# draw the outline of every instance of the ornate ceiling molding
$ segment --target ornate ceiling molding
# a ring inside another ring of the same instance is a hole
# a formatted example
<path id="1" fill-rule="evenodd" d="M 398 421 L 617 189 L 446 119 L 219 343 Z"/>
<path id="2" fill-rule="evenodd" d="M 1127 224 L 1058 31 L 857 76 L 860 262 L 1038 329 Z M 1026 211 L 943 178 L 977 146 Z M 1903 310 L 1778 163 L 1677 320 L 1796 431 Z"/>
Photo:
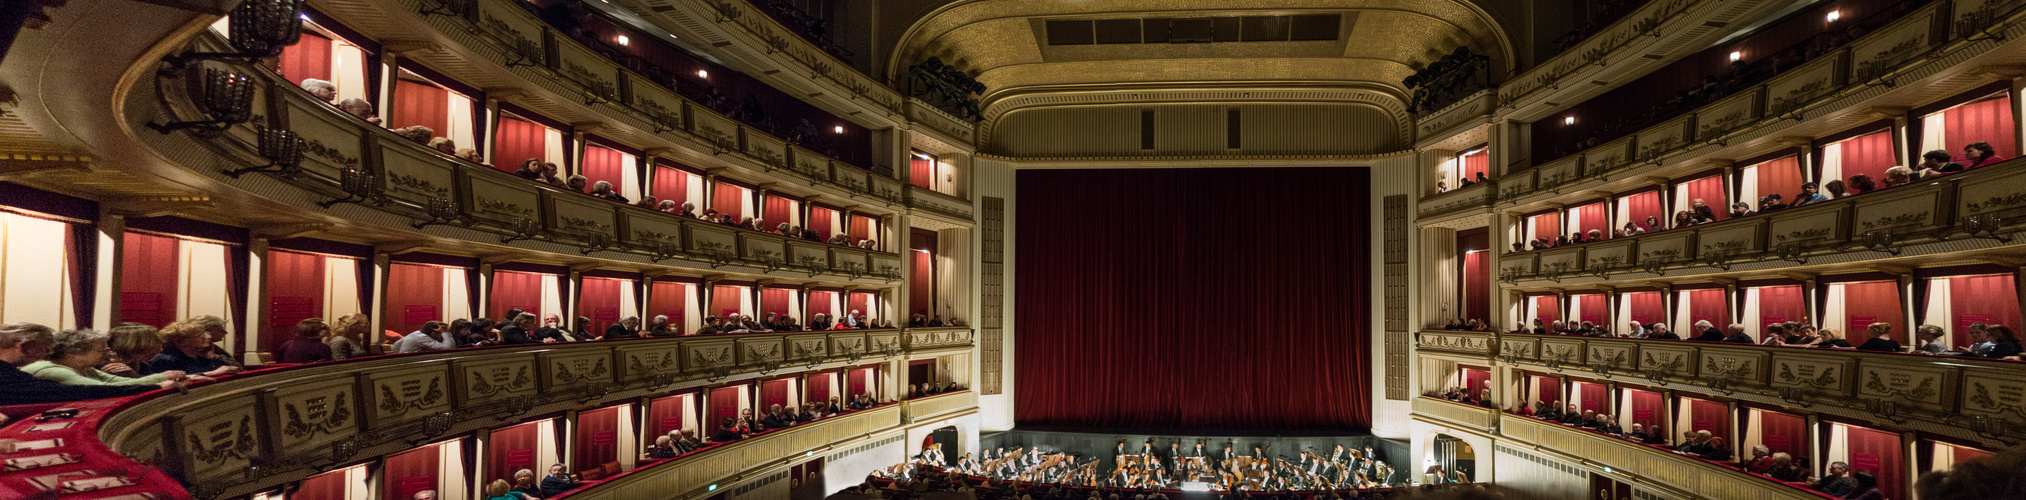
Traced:
<path id="1" fill-rule="evenodd" d="M 979 125 L 979 151 L 987 151 L 995 138 L 993 132 L 1003 118 L 1016 110 L 1066 106 L 1089 106 L 1159 104 L 1290 103 L 1362 104 L 1382 109 L 1394 122 L 1397 144 L 1412 145 L 1414 122 L 1402 100 L 1388 89 L 1365 85 L 1346 85 L 1341 82 L 1318 82 L 1314 87 L 1288 86 L 1288 82 L 1263 82 L 1256 84 L 1236 82 L 1210 86 L 1190 85 L 1185 88 L 1124 88 L 1109 86 L 1104 90 L 1073 87 L 1039 88 L 1007 92 L 987 105 Z"/>

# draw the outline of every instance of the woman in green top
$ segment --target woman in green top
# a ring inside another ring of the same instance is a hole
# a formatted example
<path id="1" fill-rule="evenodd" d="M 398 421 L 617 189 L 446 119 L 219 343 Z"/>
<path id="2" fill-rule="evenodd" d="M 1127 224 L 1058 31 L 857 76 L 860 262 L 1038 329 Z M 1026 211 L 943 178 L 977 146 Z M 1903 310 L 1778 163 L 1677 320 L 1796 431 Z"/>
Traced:
<path id="1" fill-rule="evenodd" d="M 94 330 L 84 329 L 80 330 L 66 330 L 56 333 L 49 359 L 36 361 L 21 369 L 38 378 L 54 381 L 68 385 L 157 385 L 163 388 L 173 388 L 186 378 L 183 372 L 171 371 L 135 378 L 120 377 L 97 369 L 106 362 L 109 350 L 107 346 L 108 334 Z"/>
<path id="2" fill-rule="evenodd" d="M 482 498 L 484 500 L 528 500 L 530 497 L 523 493 L 513 491 L 511 486 L 507 481 L 500 479 L 495 479 L 484 488 Z"/>

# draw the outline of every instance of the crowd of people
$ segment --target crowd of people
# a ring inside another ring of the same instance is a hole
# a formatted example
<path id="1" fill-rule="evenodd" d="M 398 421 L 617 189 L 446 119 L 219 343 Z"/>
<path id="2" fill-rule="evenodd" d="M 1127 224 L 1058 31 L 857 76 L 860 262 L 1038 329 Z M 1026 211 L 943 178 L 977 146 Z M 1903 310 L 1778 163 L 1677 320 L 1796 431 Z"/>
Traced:
<path id="1" fill-rule="evenodd" d="M 1360 450 L 1337 445 L 1332 452 L 1302 451 L 1294 458 L 1270 455 L 1272 444 L 1255 445 L 1249 454 L 1234 449 L 1232 443 L 1223 444 L 1220 451 L 1212 451 L 1202 440 L 1187 449 L 1178 441 L 1161 450 L 1151 438 L 1133 448 L 1123 438 L 1117 443 L 1111 468 L 1101 471 L 1102 459 L 1064 452 L 1045 452 L 1039 448 L 994 448 L 948 460 L 938 447 L 928 447 L 910 461 L 872 473 L 873 478 L 901 481 L 909 481 L 946 472 L 960 474 L 983 480 L 1126 489 L 1161 489 L 1182 487 L 1183 483 L 1202 483 L 1214 491 L 1239 492 L 1300 491 L 1328 491 L 1381 488 L 1408 483 L 1368 445 Z"/>
<path id="2" fill-rule="evenodd" d="M 626 317 L 599 332 L 593 332 L 591 318 L 578 316 L 570 328 L 563 327 L 558 316 L 551 314 L 540 318 L 518 307 L 506 311 L 507 322 L 497 322 L 483 317 L 471 320 L 429 321 L 416 330 L 392 340 L 392 351 L 398 353 L 421 352 L 466 347 L 571 342 L 599 340 L 734 334 L 893 328 L 890 322 L 870 320 L 857 310 L 834 320 L 828 314 L 818 313 L 806 326 L 787 314 L 769 313 L 760 318 L 736 313 L 724 317 L 712 316 L 704 318 L 704 326 L 687 333 L 667 316 L 658 314 L 644 327 L 636 316 Z M 303 337 L 306 355 L 296 356 L 286 345 L 277 357 L 281 362 L 311 362 L 327 360 L 317 357 L 322 352 Z M 363 333 L 363 327 L 346 327 L 343 334 L 326 337 L 328 342 L 333 336 L 355 341 L 354 332 Z M 313 330 L 299 326 L 298 336 Z M 307 319 L 303 324 L 322 323 L 317 319 Z"/>
<path id="3" fill-rule="evenodd" d="M 56 403 L 132 395 L 159 389 L 183 389 L 186 383 L 210 380 L 240 371 L 241 365 L 216 344 L 226 337 L 225 321 L 214 316 L 201 316 L 160 328 L 128 322 L 105 332 L 88 329 L 57 330 L 39 324 L 15 323 L 0 325 L 0 382 L 0 405 Z"/>
<path id="4" fill-rule="evenodd" d="M 1742 323 L 1732 323 L 1720 329 L 1709 321 L 1699 320 L 1693 323 L 1687 337 L 1670 329 L 1667 324 L 1629 321 L 1624 332 L 1614 332 L 1608 326 L 1587 321 L 1553 321 L 1545 323 L 1536 317 L 1529 328 L 1515 329 L 1514 334 L 1547 334 L 1592 337 L 1667 340 L 1684 340 L 1794 347 L 1826 348 L 1884 352 L 1906 352 L 1926 354 L 1963 356 L 2022 361 L 2022 347 L 2017 333 L 2006 325 L 1974 323 L 1968 327 L 1969 345 L 1951 347 L 1943 339 L 1948 335 L 1942 326 L 1927 324 L 1916 327 L 1914 343 L 1909 347 L 1893 339 L 1893 325 L 1880 322 L 1866 325 L 1861 342 L 1854 345 L 1836 330 L 1793 321 L 1770 323 L 1764 326 L 1762 338 L 1755 340 Z"/>
<path id="5" fill-rule="evenodd" d="M 736 417 L 726 417 L 719 420 L 706 441 L 699 442 L 691 440 L 691 444 L 732 442 L 751 437 L 769 430 L 790 427 L 853 411 L 871 408 L 882 404 L 870 394 L 860 394 L 851 397 L 841 403 L 839 397 L 830 397 L 827 402 L 810 402 L 797 406 L 770 405 L 764 414 L 756 415 L 751 408 L 741 409 Z M 671 446 L 677 446 L 677 450 L 672 455 L 668 449 L 657 450 L 656 446 L 663 446 L 662 438 L 657 438 L 655 446 L 650 446 L 643 452 L 645 456 L 652 456 L 658 453 L 672 457 L 687 451 L 680 451 L 679 446 L 687 436 L 685 431 L 672 431 L 668 437 Z M 684 436 L 676 436 L 677 432 L 683 432 Z"/>

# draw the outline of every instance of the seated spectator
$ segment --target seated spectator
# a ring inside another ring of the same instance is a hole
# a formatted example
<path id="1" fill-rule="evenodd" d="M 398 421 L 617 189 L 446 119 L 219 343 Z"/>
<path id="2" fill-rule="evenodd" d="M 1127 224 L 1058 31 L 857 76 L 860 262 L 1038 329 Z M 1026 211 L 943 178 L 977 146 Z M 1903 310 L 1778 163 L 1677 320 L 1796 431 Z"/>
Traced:
<path id="1" fill-rule="evenodd" d="M 1822 185 L 1823 190 L 1827 192 L 1827 197 L 1832 198 L 1840 198 L 1846 196 L 1847 192 L 1844 180 L 1832 179 Z"/>
<path id="2" fill-rule="evenodd" d="M 1901 352 L 1901 345 L 1890 338 L 1891 324 L 1879 322 L 1870 324 L 1867 329 L 1870 338 L 1855 349 L 1862 351 Z"/>
<path id="3" fill-rule="evenodd" d="M 676 214 L 679 209 L 676 202 L 673 200 L 661 200 L 653 209 L 657 211 L 665 213 Z"/>
<path id="4" fill-rule="evenodd" d="M 588 183 L 588 179 L 581 175 L 571 175 L 565 183 L 565 189 L 576 192 L 584 193 Z"/>
<path id="5" fill-rule="evenodd" d="M 1697 453 L 1699 457 L 1707 460 L 1718 461 L 1730 461 L 1733 457 L 1733 453 L 1723 437 L 1711 437 L 1701 451 Z"/>
<path id="6" fill-rule="evenodd" d="M 1995 154 L 1995 149 L 1987 142 L 1978 141 L 1967 145 L 1963 149 L 1965 160 L 1969 163 L 1965 165 L 1965 169 L 1973 169 L 2004 161 L 2004 158 Z"/>
<path id="7" fill-rule="evenodd" d="M 1597 429 L 1602 432 L 1613 435 L 1621 435 L 1624 433 L 1622 427 L 1609 415 L 1600 413 L 1597 417 Z"/>
<path id="8" fill-rule="evenodd" d="M 1593 418 L 1593 413 L 1585 410 L 1581 410 L 1573 403 L 1567 403 L 1562 413 L 1560 422 L 1565 424 L 1574 425 L 1582 423 L 1586 418 Z"/>
<path id="9" fill-rule="evenodd" d="M 41 360 L 49 354 L 54 342 L 52 330 L 45 326 L 28 323 L 8 323 L 0 326 L 0 405 L 12 405 L 65 402 L 133 395 L 157 389 L 158 385 L 66 385 L 55 381 L 39 379 L 19 368 Z"/>
<path id="10" fill-rule="evenodd" d="M 679 454 L 672 445 L 673 441 L 668 435 L 657 436 L 653 445 L 649 446 L 641 455 L 641 460 L 649 460 L 673 458 Z"/>
<path id="11" fill-rule="evenodd" d="M 513 491 L 513 486 L 503 479 L 495 479 L 486 485 L 483 490 L 482 500 L 526 500 L 530 498 L 523 493 Z"/>
<path id="12" fill-rule="evenodd" d="M 531 180 L 542 180 L 543 176 L 539 170 L 543 162 L 538 159 L 533 158 L 529 158 L 518 165 L 513 173 L 518 176 Z"/>
<path id="13" fill-rule="evenodd" d="M 1848 189 L 1850 195 L 1857 195 L 1877 190 L 1879 187 L 1870 176 L 1863 174 L 1858 174 L 1849 178 Z"/>
<path id="14" fill-rule="evenodd" d="M 1776 480 L 1787 482 L 1797 482 L 1803 479 L 1807 472 L 1799 467 L 1795 466 L 1793 457 L 1789 453 L 1779 452 L 1772 455 L 1774 465 L 1764 473 Z"/>
<path id="15" fill-rule="evenodd" d="M 768 233 L 772 234 L 787 235 L 792 226 L 788 223 L 782 222 L 767 230 Z"/>
<path id="16" fill-rule="evenodd" d="M 2016 333 L 2008 327 L 2001 325 L 1990 325 L 1985 328 L 1986 338 L 1992 345 L 1979 356 L 1990 358 L 2005 358 L 2017 356 L 2023 352 Z"/>
<path id="17" fill-rule="evenodd" d="M 1829 495 L 1839 497 L 1851 492 L 1857 485 L 1854 479 L 1849 476 L 1849 466 L 1846 462 L 1837 461 L 1830 464 L 1827 472 L 1810 487 Z"/>
<path id="18" fill-rule="evenodd" d="M 422 352 L 455 348 L 456 344 L 455 340 L 446 338 L 443 331 L 445 324 L 440 321 L 429 321 L 416 331 L 408 334 L 395 342 L 392 349 L 396 353 L 407 353 Z"/>
<path id="19" fill-rule="evenodd" d="M 1885 177 L 1881 183 L 1881 188 L 1891 188 L 1905 185 L 1911 183 L 1912 170 L 1902 166 L 1895 166 L 1886 170 Z"/>
<path id="20" fill-rule="evenodd" d="M 580 485 L 572 476 L 566 473 L 564 466 L 560 464 L 554 464 L 549 469 L 549 474 L 541 480 L 541 492 L 544 497 L 555 497 Z"/>
<path id="21" fill-rule="evenodd" d="M 1647 438 L 1641 442 L 1645 444 L 1665 444 L 1666 434 L 1662 425 L 1658 423 L 1654 423 L 1647 427 Z"/>
<path id="22" fill-rule="evenodd" d="M 1722 341 L 1728 343 L 1736 343 L 1751 344 L 1755 342 L 1750 335 L 1745 332 L 1745 325 L 1735 323 L 1728 326 L 1728 335 Z"/>
<path id="23" fill-rule="evenodd" d="M 2018 472 L 2026 469 L 2026 446 L 2014 446 L 1987 457 L 1955 463 L 1953 467 L 1945 471 L 1933 471 L 1920 476 L 1914 484 L 1917 499 L 2003 499 L 2026 498 L 2026 482 Z"/>
<path id="24" fill-rule="evenodd" d="M 1598 229 L 1592 229 L 1588 231 L 1588 240 L 1593 242 L 1605 239 L 1602 231 Z"/>
<path id="25" fill-rule="evenodd" d="M 1551 245 L 1555 247 L 1566 246 L 1572 244 L 1571 239 L 1567 236 L 1558 235 Z"/>
<path id="26" fill-rule="evenodd" d="M 337 106 L 340 110 L 359 119 L 371 124 L 377 125 L 381 124 L 381 120 L 373 110 L 372 104 L 361 98 L 348 98 L 339 102 Z"/>
<path id="27" fill-rule="evenodd" d="M 1916 327 L 1916 351 L 1931 354 L 1938 354 L 1948 350 L 1947 346 L 1940 340 L 1944 333 L 1941 327 L 1929 323 Z"/>
<path id="28" fill-rule="evenodd" d="M 216 376 L 234 372 L 238 369 L 224 360 L 210 354 L 212 347 L 211 341 L 202 323 L 194 320 L 170 324 L 160 332 L 164 342 L 164 351 L 148 363 L 152 373 L 178 371 Z"/>
<path id="29" fill-rule="evenodd" d="M 1681 442 L 1676 445 L 1676 451 L 1691 454 L 1700 454 L 1707 449 L 1709 440 L 1713 437 L 1710 432 L 1704 430 L 1702 431 L 1685 431 Z"/>
<path id="30" fill-rule="evenodd" d="M 284 343 L 275 354 L 276 361 L 282 363 L 310 363 L 333 360 L 332 348 L 323 342 L 330 329 L 321 318 L 308 318 L 298 322 L 294 329 L 295 337 Z"/>
<path id="31" fill-rule="evenodd" d="M 814 410 L 815 404 L 811 403 L 800 406 L 794 418 L 796 424 L 804 423 L 813 421 L 818 418 Z"/>
<path id="32" fill-rule="evenodd" d="M 686 430 L 671 432 L 671 434 L 676 436 L 673 445 L 675 450 L 679 453 L 688 453 L 702 447 L 702 443 L 697 439 L 692 431 Z"/>
<path id="33" fill-rule="evenodd" d="M 1716 221 L 1712 208 L 1705 204 L 1703 199 L 1697 198 L 1692 201 L 1690 212 L 1691 212 L 1693 224 L 1702 224 Z"/>
<path id="34" fill-rule="evenodd" d="M 1688 211 L 1680 211 L 1675 214 L 1671 228 L 1683 228 L 1691 226 L 1696 223 L 1692 214 Z"/>
<path id="35" fill-rule="evenodd" d="M 1666 229 L 1660 224 L 1659 219 L 1655 216 L 1647 216 L 1644 221 L 1645 232 L 1655 232 Z"/>
<path id="36" fill-rule="evenodd" d="M 124 323 L 109 330 L 109 347 L 112 355 L 109 362 L 99 367 L 100 370 L 123 378 L 139 378 L 155 372 L 150 369 L 149 362 L 163 350 L 163 343 L 156 328 L 144 324 L 134 323 Z"/>
<path id="37" fill-rule="evenodd" d="M 530 313 L 509 311 L 507 324 L 499 328 L 499 345 L 512 345 L 531 344 L 556 341 L 552 339 L 542 339 L 536 336 L 534 332 L 537 327 L 538 316 Z"/>
<path id="38" fill-rule="evenodd" d="M 850 245 L 850 238 L 847 234 L 841 233 L 833 235 L 827 243 L 835 245 Z"/>
<path id="39" fill-rule="evenodd" d="M 611 183 L 601 180 L 592 184 L 592 189 L 589 194 L 619 203 L 628 203 L 629 199 L 615 192 Z M 573 183 L 576 177 L 573 177 Z"/>
<path id="40" fill-rule="evenodd" d="M 1756 213 L 1749 203 L 1741 202 L 1732 203 L 1731 209 L 1727 216 L 1731 218 L 1743 217 L 1752 215 Z"/>
<path id="41" fill-rule="evenodd" d="M 313 96 L 326 103 L 332 103 L 336 101 L 338 90 L 332 82 L 320 79 L 311 78 L 302 80 L 299 86 Z"/>
<path id="42" fill-rule="evenodd" d="M 639 329 L 639 320 L 637 316 L 629 316 L 607 328 L 600 340 L 621 339 L 640 338 Z"/>
<path id="43" fill-rule="evenodd" d="M 1479 172 L 1474 173 L 1474 182 L 1479 183 L 1488 182 L 1488 177 L 1485 172 Z M 1986 149 L 1988 149 L 1988 145 L 1986 145 Z"/>
<path id="44" fill-rule="evenodd" d="M 544 162 L 538 171 L 541 175 L 540 180 L 558 189 L 569 189 L 571 188 L 568 182 L 559 176 L 559 168 L 556 164 L 548 162 Z"/>
<path id="45" fill-rule="evenodd" d="M 704 319 L 704 325 L 691 335 L 711 335 L 725 333 L 723 326 L 723 320 L 716 316 L 709 316 Z"/>
<path id="46" fill-rule="evenodd" d="M 1632 222 L 1626 222 L 1620 231 L 1618 236 L 1627 237 L 1646 233 L 1646 231 L 1636 223 Z M 1515 243 L 1516 251 L 1520 244 Z"/>
<path id="47" fill-rule="evenodd" d="M 722 418 L 721 424 L 711 437 L 711 442 L 728 442 L 740 440 L 746 436 L 738 431 L 736 425 L 736 420 L 730 417 Z"/>
<path id="48" fill-rule="evenodd" d="M 680 212 L 675 212 L 678 216 L 696 218 L 695 210 L 695 206 L 693 203 L 685 202 L 680 205 Z"/>
<path id="49" fill-rule="evenodd" d="M 1649 435 L 1642 424 L 1634 422 L 1631 427 L 1631 431 L 1625 435 L 1627 439 L 1638 442 L 1643 442 L 1649 438 Z"/>
<path id="50" fill-rule="evenodd" d="M 40 379 L 76 386 L 142 386 L 168 389 L 177 387 L 185 378 L 185 373 L 180 371 L 170 371 L 134 378 L 127 378 L 101 371 L 98 367 L 107 361 L 109 335 L 93 330 L 65 330 L 54 334 L 48 358 L 29 363 L 19 369 Z"/>
<path id="51" fill-rule="evenodd" d="M 1750 450 L 1750 456 L 1745 462 L 1745 468 L 1748 472 L 1764 474 L 1770 471 L 1774 467 L 1775 462 L 1771 455 L 1771 450 L 1764 445 L 1753 445 Z"/>
<path id="52" fill-rule="evenodd" d="M 455 144 L 451 139 L 444 137 L 434 137 L 429 139 L 426 145 L 443 153 L 455 156 L 458 150 Z"/>
<path id="53" fill-rule="evenodd" d="M 761 324 L 750 315 L 741 314 L 740 317 L 740 327 L 748 332 L 757 333 L 765 333 L 772 332 L 772 330 Z"/>
<path id="54" fill-rule="evenodd" d="M 473 148 L 460 148 L 453 154 L 459 158 L 473 163 L 482 164 L 487 164 L 482 154 Z"/>
<path id="55" fill-rule="evenodd" d="M 1786 338 L 1784 326 L 1778 323 L 1773 323 L 1764 327 L 1764 338 L 1759 344 L 1776 346 L 1785 345 Z"/>
<path id="56" fill-rule="evenodd" d="M 719 212 L 714 209 L 706 209 L 700 219 L 710 222 L 718 222 L 720 216 Z"/>
<path id="57" fill-rule="evenodd" d="M 391 130 L 396 134 L 417 144 L 428 145 L 430 140 L 434 137 L 434 130 L 428 127 L 420 125 L 413 125 Z"/>
<path id="58" fill-rule="evenodd" d="M 576 336 L 561 328 L 560 319 L 555 313 L 544 316 L 542 325 L 532 333 L 539 340 L 545 343 L 554 342 L 574 342 L 588 339 Z"/>
<path id="59" fill-rule="evenodd" d="M 1809 204 L 1828 201 L 1828 198 L 1819 193 L 1819 185 L 1814 182 L 1803 182 L 1801 193 L 1796 196 L 1791 206 L 1796 207 L 1804 206 Z M 1852 179 L 1853 183 L 1857 180 L 1854 176 Z M 1851 194 L 1858 194 L 1854 192 Z"/>
<path id="60" fill-rule="evenodd" d="M 1818 331 L 1818 340 L 1810 347 L 1827 348 L 1852 348 L 1852 345 L 1842 338 L 1840 334 L 1836 330 L 1830 329 L 1823 329 Z"/>
<path id="61" fill-rule="evenodd" d="M 1651 328 L 1652 332 L 1648 337 L 1650 339 L 1665 340 L 1681 340 L 1680 336 L 1670 330 L 1666 324 L 1662 323 L 1654 323 Z"/>
<path id="62" fill-rule="evenodd" d="M 520 469 L 514 473 L 514 481 L 511 491 L 525 498 L 542 498 L 542 492 L 536 480 L 533 471 L 529 469 Z"/>
<path id="63" fill-rule="evenodd" d="M 1856 485 L 1851 492 L 1846 494 L 1843 498 L 1854 500 L 1885 500 L 1883 493 L 1878 487 L 1876 479 L 1870 472 L 1857 472 L 1851 475 Z"/>
<path id="64" fill-rule="evenodd" d="M 1770 194 L 1760 198 L 1758 213 L 1762 213 L 1769 212 L 1786 208 L 1788 206 L 1780 202 L 1782 197 L 1778 194 Z"/>
<path id="65" fill-rule="evenodd" d="M 1706 320 L 1697 320 L 1692 326 L 1694 331 L 1700 332 L 1697 336 L 1691 339 L 1696 341 L 1715 342 L 1720 342 L 1729 337 L 1720 330 L 1714 327 L 1712 323 Z"/>
<path id="66" fill-rule="evenodd" d="M 1445 182 L 1438 181 L 1436 188 L 1438 193 L 1445 193 L 1450 191 Z"/>
<path id="67" fill-rule="evenodd" d="M 1922 154 L 1922 161 L 1915 167 L 1913 177 L 1917 179 L 1929 179 L 1965 170 L 1963 165 L 1952 162 L 1953 158 L 1950 153 L 1944 150 L 1933 150 Z"/>
<path id="68" fill-rule="evenodd" d="M 1539 408 L 1533 411 L 1534 416 L 1541 419 L 1555 421 L 1561 419 L 1561 413 L 1555 401 L 1541 401 L 1536 403 Z"/>
<path id="69" fill-rule="evenodd" d="M 655 197 L 651 195 L 645 195 L 634 205 L 651 210 L 658 210 L 662 207 L 659 200 Z"/>
<path id="70" fill-rule="evenodd" d="M 672 325 L 669 317 L 665 315 L 656 315 L 651 319 L 647 329 L 647 335 L 650 337 L 670 337 L 679 335 L 679 329 Z"/>
<path id="71" fill-rule="evenodd" d="M 859 248 L 864 249 L 872 250 L 877 249 L 877 242 L 871 239 L 867 239 L 859 242 Z"/>

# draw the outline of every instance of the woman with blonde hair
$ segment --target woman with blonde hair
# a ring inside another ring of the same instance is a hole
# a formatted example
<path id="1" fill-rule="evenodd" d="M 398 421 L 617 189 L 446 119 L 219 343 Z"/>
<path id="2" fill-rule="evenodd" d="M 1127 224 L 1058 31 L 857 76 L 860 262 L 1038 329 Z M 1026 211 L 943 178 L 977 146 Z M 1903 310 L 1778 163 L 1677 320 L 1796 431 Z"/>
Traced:
<path id="1" fill-rule="evenodd" d="M 202 317 L 196 320 L 173 323 L 160 330 L 164 350 L 148 363 L 149 371 L 143 374 L 159 373 L 174 370 L 214 377 L 239 371 L 238 367 L 230 364 L 223 359 L 211 356 L 213 344 Z"/>
<path id="2" fill-rule="evenodd" d="M 324 343 L 331 347 L 332 360 L 343 360 L 353 357 L 364 356 L 366 352 L 364 346 L 364 336 L 370 328 L 370 319 L 364 314 L 353 314 L 337 318 L 326 332 Z"/>
<path id="3" fill-rule="evenodd" d="M 1818 341 L 1811 345 L 1812 347 L 1827 348 L 1853 348 L 1848 342 L 1844 340 L 1838 331 L 1824 328 L 1817 331 Z"/>
<path id="4" fill-rule="evenodd" d="M 164 349 L 162 340 L 156 328 L 148 325 L 137 323 L 123 323 L 108 331 L 109 336 L 108 347 L 113 355 L 108 363 L 100 367 L 101 370 L 114 375 L 129 378 L 137 378 L 153 372 L 149 369 L 149 362 Z"/>
<path id="5" fill-rule="evenodd" d="M 522 500 L 528 497 L 524 495 L 513 491 L 512 487 L 506 480 L 500 479 L 496 479 L 484 486 L 482 497 L 485 500 Z"/>

